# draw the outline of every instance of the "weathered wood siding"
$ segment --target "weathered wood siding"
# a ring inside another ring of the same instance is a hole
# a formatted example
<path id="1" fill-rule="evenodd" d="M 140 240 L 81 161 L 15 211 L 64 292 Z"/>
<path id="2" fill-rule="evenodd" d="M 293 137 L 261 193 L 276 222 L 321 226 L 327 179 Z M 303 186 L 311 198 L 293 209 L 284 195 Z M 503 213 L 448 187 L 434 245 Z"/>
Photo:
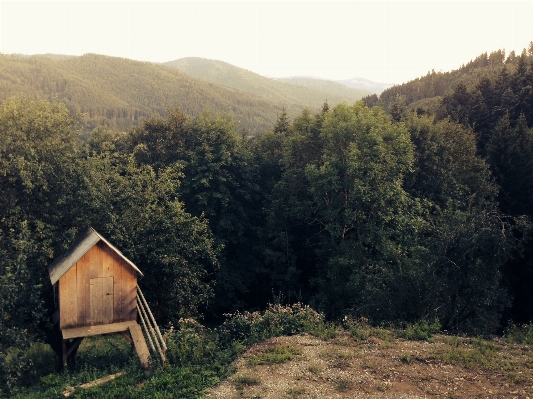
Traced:
<path id="1" fill-rule="evenodd" d="M 60 328 L 64 329 L 95 325 L 108 324 L 126 321 L 135 321 L 137 317 L 136 302 L 136 292 L 137 280 L 136 271 L 102 241 L 95 245 L 74 265 L 59 279 Z"/>

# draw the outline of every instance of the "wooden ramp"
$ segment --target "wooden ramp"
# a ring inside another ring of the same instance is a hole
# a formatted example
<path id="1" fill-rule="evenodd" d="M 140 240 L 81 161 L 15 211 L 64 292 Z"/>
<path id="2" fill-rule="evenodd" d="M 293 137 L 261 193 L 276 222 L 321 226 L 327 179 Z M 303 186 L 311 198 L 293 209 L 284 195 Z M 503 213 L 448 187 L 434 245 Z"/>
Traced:
<path id="1" fill-rule="evenodd" d="M 149 360 L 150 354 L 140 326 L 136 323 L 132 323 L 129 327 L 129 330 L 136 350 L 139 358 L 144 367 L 147 368 L 149 367 Z"/>

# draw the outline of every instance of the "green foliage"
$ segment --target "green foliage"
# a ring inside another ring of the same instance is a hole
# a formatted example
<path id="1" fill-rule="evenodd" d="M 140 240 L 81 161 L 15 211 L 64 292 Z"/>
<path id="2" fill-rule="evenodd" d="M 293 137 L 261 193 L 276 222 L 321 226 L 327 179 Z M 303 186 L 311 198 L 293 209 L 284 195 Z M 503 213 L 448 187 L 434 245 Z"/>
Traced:
<path id="1" fill-rule="evenodd" d="M 500 187 L 499 200 L 501 209 L 511 215 L 521 215 L 526 214 L 533 217 L 533 131 L 528 128 L 527 121 L 522 113 L 515 127 L 511 126 L 509 115 L 507 113 L 496 125 L 487 145 L 487 154 L 495 176 Z"/>
<path id="2" fill-rule="evenodd" d="M 505 329 L 504 336 L 510 343 L 515 343 L 528 345 L 533 344 L 533 323 L 524 324 L 519 326 L 512 323 Z"/>
<path id="3" fill-rule="evenodd" d="M 418 222 L 413 216 L 414 211 L 409 197 L 402 187 L 404 177 L 411 167 L 413 155 L 408 133 L 403 126 L 392 124 L 386 114 L 378 108 L 369 109 L 358 103 L 352 107 L 338 106 L 326 113 L 321 134 L 324 145 L 321 162 L 317 165 L 309 163 L 305 169 L 314 221 L 320 228 L 317 238 L 316 248 L 319 259 L 319 271 L 314 279 L 320 293 L 314 298 L 320 308 L 326 310 L 330 316 L 336 316 L 347 308 L 381 302 L 375 295 L 389 295 L 378 289 L 396 280 L 390 273 L 401 267 L 403 249 Z"/>
<path id="4" fill-rule="evenodd" d="M 441 330 L 441 325 L 438 319 L 433 320 L 435 321 L 431 321 L 424 320 L 414 323 L 406 325 L 399 329 L 395 329 L 395 336 L 403 338 L 410 340 L 422 340 L 426 341 L 430 340 L 433 335 L 439 333 Z"/>
<path id="5" fill-rule="evenodd" d="M 219 331 L 220 337 L 222 342 L 238 341 L 248 345 L 273 337 L 285 335 L 291 335 L 303 333 L 312 333 L 324 323 L 324 315 L 318 313 L 306 305 L 296 304 L 284 306 L 279 304 L 269 304 L 267 308 L 264 312 L 246 312 L 227 315 L 227 320 L 220 326 Z"/>
<path id="6" fill-rule="evenodd" d="M 412 363 L 412 359 L 411 355 L 401 355 L 399 358 L 402 363 L 410 364 Z"/>
<path id="7" fill-rule="evenodd" d="M 229 117 L 203 112 L 193 118 L 188 117 L 178 109 L 168 111 L 167 119 L 153 118 L 132 130 L 127 138 L 128 151 L 132 151 L 136 160 L 147 167 L 152 166 L 157 173 L 168 168 L 179 170 L 180 184 L 175 186 L 173 190 L 184 203 L 185 210 L 195 216 L 208 222 L 213 235 L 213 241 L 218 251 L 217 256 L 220 266 L 216 276 L 217 301 L 213 303 L 215 310 L 240 308 L 239 302 L 256 279 L 257 272 L 254 268 L 257 262 L 253 249 L 257 244 L 256 226 L 259 212 L 254 207 L 261 195 L 257 182 L 257 176 L 251 162 L 251 154 L 247 145 L 247 139 L 237 134 L 234 121 Z M 248 248 L 248 252 L 241 249 Z"/>
<path id="8" fill-rule="evenodd" d="M 233 378 L 232 381 L 236 388 L 238 390 L 242 391 L 244 387 L 248 386 L 259 385 L 260 383 L 260 378 L 256 376 L 249 374 L 241 374 L 243 375 L 238 375 Z"/>
<path id="9" fill-rule="evenodd" d="M 300 348 L 287 345 L 279 345 L 272 347 L 268 347 L 255 352 L 247 361 L 248 365 L 252 367 L 259 365 L 270 364 L 278 364 L 286 362 L 292 360 L 296 357 L 301 355 L 302 353 Z"/>
<path id="10" fill-rule="evenodd" d="M 462 345 L 457 346 L 452 344 L 451 347 L 442 348 L 436 351 L 435 352 L 434 356 L 448 364 L 458 364 L 465 368 L 474 369 L 478 369 L 480 368 L 488 371 L 501 370 L 501 366 L 495 346 L 493 342 L 484 340 L 480 337 L 473 339 L 469 339 L 467 343 Z"/>
<path id="11" fill-rule="evenodd" d="M 172 328 L 165 333 L 166 339 L 166 344 L 168 349 L 166 355 L 168 360 L 171 364 L 188 365 L 198 366 L 212 364 L 216 357 L 216 353 L 220 350 L 216 333 L 206 328 L 193 319 L 180 319 L 178 323 L 177 329 Z"/>
<path id="12" fill-rule="evenodd" d="M 373 336 L 389 341 L 394 337 L 412 340 L 418 340 L 429 341 L 431 337 L 441 331 L 441 323 L 436 319 L 432 321 L 422 320 L 412 323 L 407 323 L 397 326 L 392 325 L 388 327 L 378 326 L 372 326 L 367 319 L 363 318 L 355 319 L 349 316 L 345 316 L 342 321 L 343 327 L 349 331 L 353 338 L 360 340 L 365 340 Z"/>
<path id="13" fill-rule="evenodd" d="M 26 96 L 20 95 L 3 103 L 0 109 L 0 189 L 0 301 L 0 381 L 9 388 L 23 375 L 29 372 L 32 363 L 23 354 L 33 340 L 46 338 L 54 345 L 54 339 L 48 319 L 51 288 L 45 265 L 51 262 L 53 255 L 59 251 L 64 240 L 71 238 L 75 230 L 71 228 L 72 224 L 80 223 L 82 218 L 73 208 L 80 199 L 76 169 L 79 165 L 76 158 L 76 145 L 77 133 L 70 128 L 74 122 L 67 109 L 60 103 L 33 102 Z"/>

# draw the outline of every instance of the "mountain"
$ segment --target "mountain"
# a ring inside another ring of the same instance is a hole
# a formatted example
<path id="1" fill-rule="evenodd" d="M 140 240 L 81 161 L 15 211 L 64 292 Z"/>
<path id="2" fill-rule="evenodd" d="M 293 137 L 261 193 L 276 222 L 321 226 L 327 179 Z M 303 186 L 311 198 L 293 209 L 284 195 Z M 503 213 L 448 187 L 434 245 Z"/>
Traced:
<path id="1" fill-rule="evenodd" d="M 167 109 L 179 106 L 188 114 L 194 115 L 205 109 L 217 112 L 234 114 L 239 129 L 244 129 L 251 135 L 272 127 L 284 105 L 294 114 L 301 112 L 303 106 L 287 102 L 283 103 L 277 98 L 270 98 L 203 81 L 166 66 L 115 57 L 92 54 L 76 57 L 54 55 L 30 56 L 0 54 L 0 102 L 22 91 L 35 99 L 58 100 L 63 101 L 72 112 L 81 112 L 86 114 L 81 120 L 82 125 L 87 131 L 101 124 L 124 130 L 136 124 L 141 118 L 156 115 L 164 116 Z M 315 108 L 319 108 L 323 101 L 323 97 L 316 101 Z"/>
<path id="2" fill-rule="evenodd" d="M 180 70 L 182 72 L 199 79 L 256 95 L 287 107 L 293 106 L 317 109 L 326 101 L 332 106 L 342 102 L 352 103 L 371 93 L 360 90 L 347 90 L 340 85 L 327 81 L 321 81 L 317 79 L 304 79 L 300 78 L 284 79 L 271 79 L 221 61 L 194 57 L 190 57 L 164 63 L 163 65 Z"/>
<path id="3" fill-rule="evenodd" d="M 351 78 L 353 79 L 341 80 L 337 80 L 336 82 L 344 85 L 348 87 L 364 90 L 371 92 L 370 94 L 374 93 L 379 95 L 385 90 L 389 88 L 394 86 L 396 84 L 389 83 L 387 84 L 374 82 L 364 78 Z"/>
<path id="4" fill-rule="evenodd" d="M 360 90 L 350 89 L 333 82 L 305 79 L 292 79 L 288 82 L 267 78 L 224 62 L 199 58 L 186 58 L 162 64 L 156 64 L 94 54 L 75 56 L 47 54 L 33 56 L 0 54 L 0 102 L 21 91 L 37 99 L 58 100 L 64 102 L 71 111 L 85 113 L 80 121 L 84 129 L 89 130 L 99 125 L 125 130 L 138 123 L 140 119 L 154 115 L 164 116 L 167 109 L 178 106 L 192 116 L 205 109 L 215 112 L 234 115 L 238 128 L 253 135 L 272 127 L 284 107 L 290 116 L 296 116 L 305 108 L 318 111 L 326 99 L 331 106 L 343 102 L 353 103 L 369 93 Z"/>
<path id="5" fill-rule="evenodd" d="M 347 102 L 355 102 L 366 96 L 373 94 L 373 92 L 359 88 L 350 87 L 341 83 L 325 79 L 310 77 L 299 77 L 293 77 L 277 79 L 278 80 L 295 85 L 305 87 L 327 93 L 333 98 L 339 97 L 348 99 Z M 329 102 L 329 97 L 328 98 L 328 104 Z"/>
<path id="6" fill-rule="evenodd" d="M 453 93 L 456 87 L 461 83 L 475 91 L 474 87 L 484 78 L 494 83 L 505 66 L 506 73 L 513 73 L 522 56 L 517 56 L 513 50 L 506 58 L 505 50 L 497 50 L 490 53 L 485 52 L 469 62 L 454 70 L 447 72 L 437 72 L 433 70 L 425 75 L 408 82 L 387 89 L 381 94 L 379 99 L 381 103 L 387 110 L 397 97 L 401 97 L 404 105 L 414 109 L 419 109 L 432 114 L 436 113 L 444 97 Z M 523 57 L 527 58 L 527 52 Z"/>

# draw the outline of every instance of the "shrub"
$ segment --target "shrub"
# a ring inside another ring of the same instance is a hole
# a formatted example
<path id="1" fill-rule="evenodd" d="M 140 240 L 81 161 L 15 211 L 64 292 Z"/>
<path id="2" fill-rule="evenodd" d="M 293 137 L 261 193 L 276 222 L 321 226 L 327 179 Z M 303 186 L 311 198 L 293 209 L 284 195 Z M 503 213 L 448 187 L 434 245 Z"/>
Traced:
<path id="1" fill-rule="evenodd" d="M 533 343 L 533 323 L 525 324 L 518 326 L 512 323 L 511 323 L 505 331 L 504 335 L 506 339 L 510 342 L 522 344 L 526 344 L 528 345 Z"/>
<path id="2" fill-rule="evenodd" d="M 193 319 L 180 319 L 178 322 L 178 330 L 172 326 L 165 334 L 166 338 L 167 351 L 166 355 L 167 359 L 171 364 L 175 364 L 183 366 L 188 365 L 193 365 L 197 366 L 212 362 L 220 348 L 216 334 Z"/>
<path id="3" fill-rule="evenodd" d="M 436 319 L 432 322 L 428 322 L 427 320 L 422 320 L 418 322 L 412 324 L 408 324 L 399 329 L 395 329 L 396 336 L 410 340 L 419 340 L 428 341 L 433 335 L 437 333 L 441 330 L 440 320 Z"/>
<path id="4" fill-rule="evenodd" d="M 221 326 L 219 330 L 220 338 L 222 342 L 230 342 L 236 340 L 248 345 L 273 337 L 285 335 L 292 335 L 304 333 L 311 333 L 319 331 L 324 328 L 325 323 L 324 316 L 306 305 L 296 304 L 284 306 L 279 304 L 269 304 L 267 308 L 263 313 L 259 312 L 248 312 L 231 314 L 227 314 L 227 319 Z"/>
<path id="5" fill-rule="evenodd" d="M 354 338 L 360 340 L 365 340 L 371 336 L 374 336 L 385 340 L 389 340 L 395 337 L 411 340 L 423 340 L 428 341 L 432 336 L 441 330 L 440 322 L 437 318 L 432 322 L 425 320 L 410 324 L 404 324 L 399 327 L 386 328 L 378 326 L 375 327 L 370 324 L 368 319 L 364 318 L 354 319 L 348 316 L 345 316 L 342 323 L 344 328 L 349 331 Z"/>

